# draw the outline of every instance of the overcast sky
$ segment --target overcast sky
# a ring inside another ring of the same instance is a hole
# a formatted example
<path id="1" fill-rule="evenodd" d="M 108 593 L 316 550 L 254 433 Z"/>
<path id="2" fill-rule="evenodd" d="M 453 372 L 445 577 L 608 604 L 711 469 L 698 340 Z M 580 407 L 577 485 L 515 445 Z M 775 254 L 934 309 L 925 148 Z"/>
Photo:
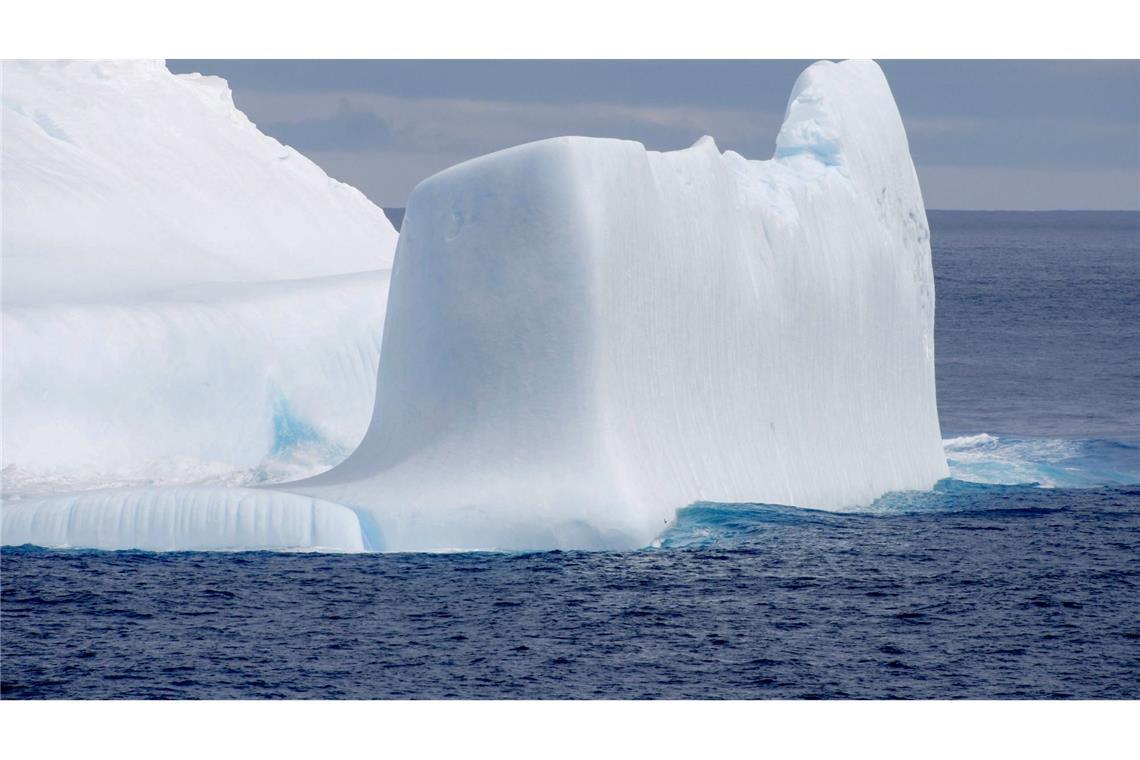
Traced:
<path id="1" fill-rule="evenodd" d="M 171 71 L 216 74 L 229 80 L 238 106 L 265 132 L 309 156 L 333 176 L 358 187 L 380 206 L 401 207 L 418 181 L 461 160 L 524 142 L 563 134 L 631 138 L 659 151 L 686 147 L 706 133 L 723 149 L 732 149 L 749 158 L 770 158 L 790 88 L 806 61 L 169 61 Z M 1140 209 L 1140 61 L 881 61 L 905 122 L 927 207 L 983 209 Z"/>

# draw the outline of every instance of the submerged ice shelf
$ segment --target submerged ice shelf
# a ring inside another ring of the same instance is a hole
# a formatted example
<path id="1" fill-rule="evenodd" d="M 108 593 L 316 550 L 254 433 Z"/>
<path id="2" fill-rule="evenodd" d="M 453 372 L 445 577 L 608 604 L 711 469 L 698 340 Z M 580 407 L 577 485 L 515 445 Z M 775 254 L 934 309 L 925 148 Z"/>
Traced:
<path id="1" fill-rule="evenodd" d="M 934 289 L 926 215 L 901 120 L 882 71 L 870 61 L 810 66 L 795 84 L 773 160 L 751 162 L 704 139 L 688 150 L 660 154 L 628 141 L 564 137 L 521 146 L 458 165 L 421 183 L 410 198 L 393 269 L 371 422 L 360 446 L 330 473 L 260 492 L 282 504 L 341 504 L 358 520 L 357 545 L 378 551 L 645 547 L 674 518 L 677 509 L 697 501 L 764 502 L 830 509 L 857 509 L 889 491 L 928 489 L 948 474 L 936 413 L 933 352 Z M 52 541 L 114 548 L 153 544 L 142 525 L 163 524 L 164 497 L 129 490 L 73 498 L 69 513 L 123 529 L 51 534 Z M 38 525 L 31 512 L 57 513 L 57 499 L 40 499 L 6 506 L 3 525 Z M 270 519 L 264 545 L 281 546 Z M 136 511 L 121 519 L 120 500 L 130 500 Z M 34 527 L 19 535 L 40 544 Z M 202 490 L 204 504 L 218 494 Z"/>

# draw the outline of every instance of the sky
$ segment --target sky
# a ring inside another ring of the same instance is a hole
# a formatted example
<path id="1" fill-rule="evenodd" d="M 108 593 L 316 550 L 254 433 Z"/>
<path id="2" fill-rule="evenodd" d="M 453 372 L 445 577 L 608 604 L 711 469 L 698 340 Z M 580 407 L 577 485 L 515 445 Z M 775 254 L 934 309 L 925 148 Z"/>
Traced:
<path id="1" fill-rule="evenodd" d="M 354 185 L 381 207 L 402 207 L 417 182 L 463 160 L 525 142 L 564 134 L 634 139 L 657 151 L 684 148 L 709 133 L 722 150 L 731 149 L 753 159 L 770 159 L 791 86 L 808 61 L 760 60 L 421 60 L 169 60 L 170 70 L 218 75 L 229 80 L 237 104 L 261 130 L 312 158 L 331 176 Z M 1140 61 L 880 60 L 900 108 L 928 209 L 1140 209 Z"/>

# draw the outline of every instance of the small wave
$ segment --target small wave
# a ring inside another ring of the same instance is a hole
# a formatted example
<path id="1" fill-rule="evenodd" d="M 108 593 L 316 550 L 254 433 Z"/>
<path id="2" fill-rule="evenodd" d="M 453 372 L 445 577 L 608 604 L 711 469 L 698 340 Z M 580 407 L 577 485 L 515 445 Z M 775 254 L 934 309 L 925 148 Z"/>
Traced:
<path id="1" fill-rule="evenodd" d="M 1140 445 L 1134 442 L 1099 439 L 1019 438 L 979 434 L 946 439 L 943 443 L 952 476 L 937 483 L 930 491 L 889 492 L 861 510 L 830 512 L 781 505 L 698 503 L 680 510 L 674 523 L 653 543 L 653 548 L 667 549 L 708 548 L 741 549 L 767 534 L 789 527 L 842 526 L 858 520 L 895 516 L 917 516 L 941 513 L 999 513 L 1005 517 L 1046 515 L 1072 502 L 1056 491 L 1108 488 L 1119 496 L 1133 497 L 1140 482 Z"/>
<path id="2" fill-rule="evenodd" d="M 1079 488 L 1140 483 L 1140 445 L 1134 442 L 1099 439 L 1025 438 L 997 436 L 984 433 L 945 439 L 943 443 L 952 479 L 969 482 L 999 485 L 1034 484 L 1044 487 Z"/>
<path id="3" fill-rule="evenodd" d="M 691 505 L 678 511 L 676 520 L 649 548 L 658 549 L 705 548 L 722 544 L 727 547 L 782 526 L 824 523 L 844 520 L 847 514 L 771 504 L 728 504 L 703 502 Z"/>
<path id="4" fill-rule="evenodd" d="M 812 531 L 823 536 L 838 536 L 868 521 L 903 519 L 908 520 L 934 519 L 944 526 L 943 518 L 954 518 L 954 530 L 1001 530 L 989 523 L 963 519 L 971 516 L 1004 521 L 1045 516 L 1058 513 L 1134 514 L 1140 489 L 1127 486 L 1105 486 L 1095 489 L 1043 488 L 1035 484 L 1003 485 L 944 479 L 928 491 L 891 492 L 859 511 L 832 512 L 778 505 L 699 503 L 679 510 L 673 524 L 653 542 L 650 549 L 720 549 L 726 551 L 751 551 L 759 547 L 770 547 L 791 531 Z"/>

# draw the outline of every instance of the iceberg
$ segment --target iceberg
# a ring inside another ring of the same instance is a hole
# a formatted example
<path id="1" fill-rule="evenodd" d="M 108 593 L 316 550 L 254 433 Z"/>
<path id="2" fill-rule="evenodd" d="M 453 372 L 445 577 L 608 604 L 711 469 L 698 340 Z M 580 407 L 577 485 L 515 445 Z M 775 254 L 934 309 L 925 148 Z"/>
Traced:
<path id="1" fill-rule="evenodd" d="M 858 508 L 891 490 L 926 490 L 948 474 L 937 417 L 933 349 L 934 294 L 927 221 L 901 120 L 884 76 L 876 63 L 813 64 L 795 83 L 772 161 L 748 161 L 704 138 L 688 150 L 660 154 L 628 141 L 564 137 L 517 147 L 453 167 L 419 184 L 409 200 L 395 261 L 372 422 L 359 449 L 335 469 L 284 489 L 352 506 L 370 514 L 378 549 L 425 550 L 442 547 L 516 549 L 645 546 L 674 518 L 677 509 L 697 501 L 772 503 L 830 509 Z"/>
<path id="2" fill-rule="evenodd" d="M 3 483 L 6 496 L 105 486 L 285 480 L 325 469 L 344 458 L 362 439 L 371 410 L 389 273 L 398 235 L 381 210 L 353 188 L 333 180 L 308 159 L 260 132 L 236 107 L 224 79 L 171 73 L 158 61 L 4 62 L 3 67 L 3 288 Z"/>
<path id="3" fill-rule="evenodd" d="M 863 508 L 887 491 L 928 489 L 948 474 L 936 410 L 933 333 L 934 293 L 927 219 L 902 122 L 884 75 L 872 61 L 813 64 L 796 81 L 772 160 L 750 161 L 703 138 L 688 150 L 660 153 L 629 141 L 567 137 L 527 144 L 460 164 L 420 183 L 409 200 L 392 272 L 371 420 L 361 443 L 343 463 L 316 477 L 271 487 L 283 505 L 302 498 L 344 506 L 358 518 L 362 549 L 387 551 L 577 549 L 622 549 L 649 545 L 675 518 L 677 509 L 698 501 L 771 503 L 838 510 Z M 73 513 L 92 510 L 117 526 L 119 499 L 102 492 L 81 498 Z M 5 509 L 5 533 L 16 509 L 55 514 L 51 499 Z M 130 529 L 109 531 L 106 548 L 131 544 Z M 50 539 L 76 545 L 64 530 Z M 35 529 L 19 534 L 39 544 Z"/>

